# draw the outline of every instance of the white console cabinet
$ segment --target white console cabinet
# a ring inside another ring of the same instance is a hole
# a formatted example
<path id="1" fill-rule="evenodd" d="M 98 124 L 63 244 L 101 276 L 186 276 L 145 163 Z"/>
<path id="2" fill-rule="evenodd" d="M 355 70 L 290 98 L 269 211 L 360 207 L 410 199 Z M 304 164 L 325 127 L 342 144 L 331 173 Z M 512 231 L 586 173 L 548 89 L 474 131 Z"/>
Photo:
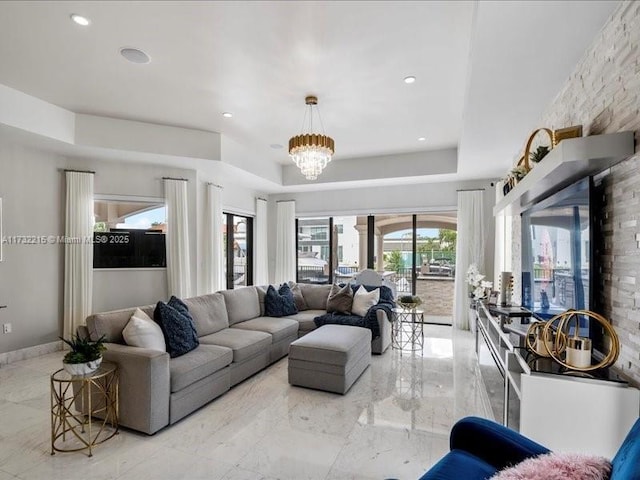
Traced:
<path id="1" fill-rule="evenodd" d="M 509 331 L 526 331 L 526 325 L 520 325 L 519 320 L 514 319 L 514 323 L 508 324 L 503 316 L 491 314 L 485 305 L 479 303 L 477 313 L 476 348 L 482 377 L 487 388 L 496 420 L 520 432 L 554 451 L 564 451 L 590 453 L 612 458 L 640 413 L 640 390 L 630 385 L 612 372 L 591 377 L 577 372 L 563 372 L 551 359 L 540 359 L 528 353 L 519 345 L 518 336 Z"/>

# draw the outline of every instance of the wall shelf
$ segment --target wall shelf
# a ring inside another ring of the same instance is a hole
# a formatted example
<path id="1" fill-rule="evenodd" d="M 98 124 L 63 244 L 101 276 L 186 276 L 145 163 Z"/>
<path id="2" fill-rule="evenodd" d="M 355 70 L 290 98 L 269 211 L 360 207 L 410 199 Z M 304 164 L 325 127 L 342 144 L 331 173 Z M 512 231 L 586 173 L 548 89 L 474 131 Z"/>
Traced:
<path id="1" fill-rule="evenodd" d="M 599 173 L 634 154 L 634 132 L 620 132 L 609 134 L 597 135 L 563 140 L 539 163 L 506 195 L 494 206 L 493 212 L 495 216 L 505 213 L 512 215 L 518 214 L 532 204 L 552 194 L 582 178 Z"/>

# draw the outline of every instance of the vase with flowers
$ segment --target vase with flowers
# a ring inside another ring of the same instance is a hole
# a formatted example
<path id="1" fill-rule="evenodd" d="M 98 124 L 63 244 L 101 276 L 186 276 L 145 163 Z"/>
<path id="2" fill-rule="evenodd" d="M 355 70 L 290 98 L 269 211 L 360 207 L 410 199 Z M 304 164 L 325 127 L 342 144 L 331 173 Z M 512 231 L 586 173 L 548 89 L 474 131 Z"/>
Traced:
<path id="1" fill-rule="evenodd" d="M 489 297 L 491 291 L 494 283 L 485 280 L 486 276 L 479 272 L 478 266 L 474 263 L 472 263 L 467 270 L 466 281 L 470 288 L 469 294 L 471 301 L 469 316 L 470 329 L 475 332 L 476 313 L 477 309 L 477 303 Z"/>

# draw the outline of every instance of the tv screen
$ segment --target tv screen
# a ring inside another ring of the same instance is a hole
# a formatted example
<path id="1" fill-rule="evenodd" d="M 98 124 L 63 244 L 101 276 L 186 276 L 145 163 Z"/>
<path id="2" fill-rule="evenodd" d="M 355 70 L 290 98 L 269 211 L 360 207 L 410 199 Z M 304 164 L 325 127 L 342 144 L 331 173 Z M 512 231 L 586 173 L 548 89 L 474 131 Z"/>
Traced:
<path id="1" fill-rule="evenodd" d="M 532 311 L 540 318 L 548 319 L 568 309 L 587 310 L 592 307 L 593 299 L 592 291 L 593 283 L 592 269 L 594 261 L 590 207 L 591 189 L 591 180 L 587 178 L 566 188 L 538 203 L 522 213 L 522 301 L 524 306 Z M 589 336 L 587 319 L 581 319 L 581 335 Z"/>

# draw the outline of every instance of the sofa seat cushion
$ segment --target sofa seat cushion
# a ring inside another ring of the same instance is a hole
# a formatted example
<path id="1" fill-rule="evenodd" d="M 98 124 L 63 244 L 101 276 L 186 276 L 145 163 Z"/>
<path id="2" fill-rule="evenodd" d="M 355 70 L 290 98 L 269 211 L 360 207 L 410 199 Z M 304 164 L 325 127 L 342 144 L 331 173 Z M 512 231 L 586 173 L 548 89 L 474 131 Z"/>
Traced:
<path id="1" fill-rule="evenodd" d="M 466 452 L 461 450 L 452 450 L 427 472 L 420 480 L 448 480 L 453 479 L 476 480 L 485 480 L 491 478 L 497 471 L 493 466 Z"/>
<path id="2" fill-rule="evenodd" d="M 319 316 L 326 314 L 326 310 L 319 310 L 315 309 L 313 310 L 306 310 L 293 315 L 288 316 L 283 318 L 295 320 L 299 323 L 299 328 L 300 332 L 307 332 L 317 329 L 314 319 Z"/>
<path id="3" fill-rule="evenodd" d="M 263 351 L 268 352 L 273 339 L 270 334 L 264 332 L 234 328 L 229 328 L 200 338 L 200 342 L 205 344 L 222 346 L 230 348 L 233 352 L 233 362 L 240 363 L 254 356 Z"/>
<path id="4" fill-rule="evenodd" d="M 263 317 L 259 317 L 254 319 L 243 322 L 233 325 L 233 329 L 239 329 L 263 332 L 270 334 L 272 337 L 272 342 L 276 343 L 288 337 L 296 336 L 299 326 L 298 322 L 289 318 Z"/>
<path id="5" fill-rule="evenodd" d="M 233 361 L 233 353 L 230 348 L 214 345 L 208 345 L 200 344 L 197 348 L 179 357 L 171 359 L 169 363 L 170 375 L 170 387 L 172 393 L 179 391 L 201 379 L 206 377 L 227 366 Z"/>

